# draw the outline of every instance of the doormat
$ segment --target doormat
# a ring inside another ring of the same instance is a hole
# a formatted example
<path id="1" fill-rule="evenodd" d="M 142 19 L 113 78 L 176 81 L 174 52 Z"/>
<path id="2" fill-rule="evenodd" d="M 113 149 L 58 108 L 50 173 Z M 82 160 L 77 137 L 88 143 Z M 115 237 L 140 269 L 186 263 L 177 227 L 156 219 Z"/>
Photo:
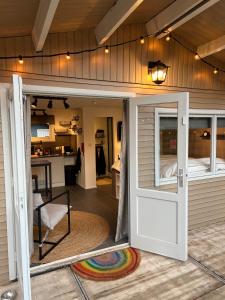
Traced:
<path id="1" fill-rule="evenodd" d="M 126 276 L 130 274 L 136 270 L 140 262 L 140 252 L 133 248 L 127 248 L 125 249 L 108 253 L 76 263 L 72 265 L 72 270 L 76 273 L 82 277 L 90 280 L 99 281 L 104 281 L 115 280 Z"/>
<path id="2" fill-rule="evenodd" d="M 71 233 L 49 253 L 43 260 L 39 261 L 38 256 L 38 244 L 34 242 L 34 253 L 32 257 L 32 264 L 39 263 L 47 263 L 73 256 L 87 252 L 91 251 L 106 241 L 109 236 L 110 228 L 108 222 L 102 217 L 98 215 L 87 212 L 79 211 L 71 211 Z M 50 233 L 47 240 L 51 241 L 55 241 L 62 237 L 67 230 L 67 215 Z M 37 238 L 37 227 L 34 230 L 34 239 Z M 48 249 L 49 246 L 45 244 L 44 246 L 44 250 Z"/>

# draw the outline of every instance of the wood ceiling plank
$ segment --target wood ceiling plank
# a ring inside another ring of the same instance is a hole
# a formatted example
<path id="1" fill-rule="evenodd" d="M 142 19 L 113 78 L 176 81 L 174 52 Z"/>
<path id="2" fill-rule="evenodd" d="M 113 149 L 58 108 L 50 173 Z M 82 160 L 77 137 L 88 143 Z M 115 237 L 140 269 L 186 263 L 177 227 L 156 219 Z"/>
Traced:
<path id="1" fill-rule="evenodd" d="M 202 0 L 177 0 L 151 20 L 146 23 L 146 29 L 149 35 L 154 35 L 161 38 L 185 23 L 204 11 L 221 0 L 210 0 L 206 1 Z"/>
<path id="2" fill-rule="evenodd" d="M 201 45 L 197 48 L 197 52 L 201 58 L 203 58 L 209 56 L 213 54 L 221 51 L 225 49 L 225 35 L 222 36 L 205 44 Z"/>

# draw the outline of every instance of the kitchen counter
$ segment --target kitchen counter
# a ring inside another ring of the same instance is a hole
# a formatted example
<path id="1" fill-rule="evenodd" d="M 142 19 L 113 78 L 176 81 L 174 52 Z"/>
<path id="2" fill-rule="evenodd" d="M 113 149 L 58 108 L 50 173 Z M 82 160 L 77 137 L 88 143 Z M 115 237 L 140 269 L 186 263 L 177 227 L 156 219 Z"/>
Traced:
<path id="1" fill-rule="evenodd" d="M 31 155 L 31 157 L 32 159 L 41 158 L 57 157 L 76 157 L 76 154 L 72 154 L 68 155 L 64 154 L 65 155 L 55 154 L 50 154 L 46 155 L 40 155 L 42 156 L 36 155 Z"/>
<path id="2" fill-rule="evenodd" d="M 52 187 L 58 187 L 65 186 L 65 176 L 64 167 L 67 165 L 74 165 L 76 160 L 76 155 L 42 155 L 44 156 L 32 157 L 32 158 L 31 162 L 35 162 L 34 163 L 38 162 L 38 160 L 45 160 L 47 159 L 50 163 L 51 161 L 52 175 Z M 36 167 L 32 169 L 32 173 L 33 175 L 37 175 L 38 177 L 39 188 L 44 188 L 45 186 L 45 176 L 43 168 L 39 167 Z"/>

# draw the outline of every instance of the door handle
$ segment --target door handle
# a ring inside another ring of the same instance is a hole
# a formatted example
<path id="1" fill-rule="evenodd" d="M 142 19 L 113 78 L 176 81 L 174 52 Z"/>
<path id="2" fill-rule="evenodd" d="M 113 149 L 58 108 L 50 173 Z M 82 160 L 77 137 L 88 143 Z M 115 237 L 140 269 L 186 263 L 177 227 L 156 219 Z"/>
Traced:
<path id="1" fill-rule="evenodd" d="M 179 169 L 178 172 L 178 183 L 179 187 L 181 187 L 182 188 L 184 184 L 184 170 L 183 169 Z"/>

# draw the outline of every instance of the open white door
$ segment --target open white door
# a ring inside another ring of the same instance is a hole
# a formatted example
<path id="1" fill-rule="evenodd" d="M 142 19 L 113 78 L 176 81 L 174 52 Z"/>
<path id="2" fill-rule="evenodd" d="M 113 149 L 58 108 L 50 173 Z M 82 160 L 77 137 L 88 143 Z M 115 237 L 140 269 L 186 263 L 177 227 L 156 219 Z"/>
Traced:
<path id="1" fill-rule="evenodd" d="M 181 260 L 187 260 L 187 232 L 188 210 L 187 170 L 188 150 L 188 117 L 189 97 L 189 93 L 174 93 L 174 94 L 151 96 L 145 96 L 130 99 L 130 130 L 129 149 L 130 221 L 130 240 L 131 246 L 137 248 Z M 163 120 L 163 111 L 173 111 L 173 119 L 166 119 L 165 114 Z M 163 184 L 161 177 L 165 177 L 171 184 Z M 175 168 L 175 176 L 171 171 L 168 167 Z M 160 111 L 162 114 L 160 118 Z"/>
<path id="2" fill-rule="evenodd" d="M 12 154 L 14 198 L 15 221 L 16 251 L 17 275 L 23 297 L 24 300 L 31 300 L 30 272 L 30 263 L 29 246 L 28 227 L 27 204 L 26 175 L 25 160 L 24 137 L 23 103 L 22 86 L 22 79 L 17 75 L 13 75 L 13 95 L 10 104 L 10 114 L 11 132 Z"/>

